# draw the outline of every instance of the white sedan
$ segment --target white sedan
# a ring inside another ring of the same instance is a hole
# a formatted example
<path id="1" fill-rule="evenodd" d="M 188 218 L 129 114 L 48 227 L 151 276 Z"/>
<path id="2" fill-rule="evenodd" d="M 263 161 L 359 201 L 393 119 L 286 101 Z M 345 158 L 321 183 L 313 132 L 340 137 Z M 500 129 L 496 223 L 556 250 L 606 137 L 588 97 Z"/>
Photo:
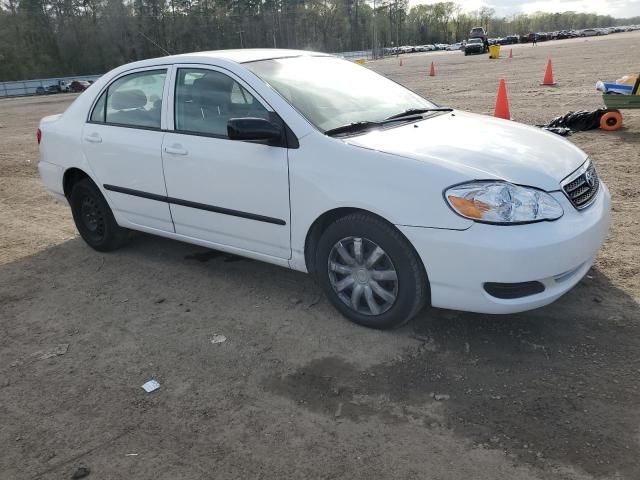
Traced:
<path id="1" fill-rule="evenodd" d="M 485 313 L 513 313 L 549 304 L 573 287 L 588 271 L 608 231 L 610 195 L 587 155 L 567 140 L 530 126 L 439 107 L 404 87 L 361 66 L 325 54 L 291 50 L 249 49 L 186 54 L 141 61 L 116 68 L 91 85 L 63 114 L 42 118 L 38 132 L 40 147 L 39 169 L 44 184 L 55 196 L 69 204 L 80 235 L 94 250 L 107 251 L 121 246 L 132 229 L 204 246 L 314 274 L 334 306 L 350 320 L 376 329 L 400 326 L 426 305 Z"/>

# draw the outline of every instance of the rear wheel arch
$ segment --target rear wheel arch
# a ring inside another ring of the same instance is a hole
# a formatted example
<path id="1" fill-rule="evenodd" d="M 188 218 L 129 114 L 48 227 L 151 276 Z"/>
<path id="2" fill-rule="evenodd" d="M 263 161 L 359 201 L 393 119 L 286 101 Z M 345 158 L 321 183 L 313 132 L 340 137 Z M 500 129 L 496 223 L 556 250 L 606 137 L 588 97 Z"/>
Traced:
<path id="1" fill-rule="evenodd" d="M 84 179 L 88 179 L 93 181 L 89 175 L 81 169 L 74 167 L 68 169 L 64 172 L 63 179 L 63 191 L 66 198 L 69 199 L 74 185 L 80 181 Z"/>

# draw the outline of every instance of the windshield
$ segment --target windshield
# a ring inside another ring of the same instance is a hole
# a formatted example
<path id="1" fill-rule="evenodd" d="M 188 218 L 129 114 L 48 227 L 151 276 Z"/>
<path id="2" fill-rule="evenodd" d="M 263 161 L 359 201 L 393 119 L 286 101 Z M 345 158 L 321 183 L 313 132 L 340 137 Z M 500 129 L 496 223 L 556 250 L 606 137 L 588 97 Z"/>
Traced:
<path id="1" fill-rule="evenodd" d="M 342 126 L 357 122 L 377 122 L 410 109 L 433 108 L 435 105 L 400 85 L 366 68 L 345 60 L 333 57 L 303 56 L 299 57 L 266 60 L 248 63 L 244 65 L 271 86 L 314 125 L 324 132 Z"/>
<path id="2" fill-rule="evenodd" d="M 473 44 L 478 43 L 478 44 L 482 43 L 482 40 L 480 39 L 475 38 L 473 39 L 469 39 L 467 43 L 469 44 Z"/>

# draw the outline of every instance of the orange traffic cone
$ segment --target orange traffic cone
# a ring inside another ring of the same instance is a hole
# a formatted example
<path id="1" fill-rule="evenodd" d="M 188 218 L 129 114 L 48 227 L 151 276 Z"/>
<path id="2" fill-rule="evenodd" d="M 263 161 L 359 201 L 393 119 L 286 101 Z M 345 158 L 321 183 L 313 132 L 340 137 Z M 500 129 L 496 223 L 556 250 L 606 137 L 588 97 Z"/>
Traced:
<path id="1" fill-rule="evenodd" d="M 511 58 L 509 59 L 513 58 L 513 55 L 512 50 L 511 48 L 509 54 L 508 58 Z"/>
<path id="2" fill-rule="evenodd" d="M 501 119 L 511 120 L 509 105 L 507 94 L 506 85 L 504 79 L 501 79 L 500 82 L 496 102 L 494 116 Z"/>
<path id="3" fill-rule="evenodd" d="M 431 62 L 431 64 L 429 76 L 433 77 L 437 74 L 436 73 L 434 62 Z"/>
<path id="4" fill-rule="evenodd" d="M 403 66 L 403 59 L 401 58 L 400 57 L 399 66 Z"/>
<path id="5" fill-rule="evenodd" d="M 551 86 L 556 84 L 553 77 L 553 72 L 552 63 L 551 59 L 549 59 L 547 65 L 543 82 L 541 85 Z"/>

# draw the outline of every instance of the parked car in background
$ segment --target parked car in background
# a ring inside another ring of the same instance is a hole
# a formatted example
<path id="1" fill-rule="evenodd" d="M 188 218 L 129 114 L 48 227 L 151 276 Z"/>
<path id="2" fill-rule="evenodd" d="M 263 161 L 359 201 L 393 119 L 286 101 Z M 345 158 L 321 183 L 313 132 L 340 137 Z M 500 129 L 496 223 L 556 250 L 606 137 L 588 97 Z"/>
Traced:
<path id="1" fill-rule="evenodd" d="M 59 80 L 53 84 L 48 86 L 47 88 L 47 92 L 50 93 L 65 93 L 70 91 L 70 87 L 69 83 L 63 80 Z"/>
<path id="2" fill-rule="evenodd" d="M 602 34 L 598 31 L 598 30 L 590 28 L 586 29 L 585 29 L 580 32 L 580 36 L 583 37 L 598 36 Z"/>
<path id="3" fill-rule="evenodd" d="M 70 92 L 70 83 L 64 80 L 58 80 L 57 84 L 61 93 L 65 93 Z"/>
<path id="4" fill-rule="evenodd" d="M 461 42 L 457 42 L 448 46 L 447 50 L 452 51 L 461 50 L 462 46 L 462 44 Z"/>
<path id="5" fill-rule="evenodd" d="M 44 86 L 38 86 L 35 91 L 35 94 L 38 95 L 44 95 L 48 92 L 47 91 Z"/>
<path id="6" fill-rule="evenodd" d="M 70 87 L 70 91 L 73 92 L 81 92 L 85 90 L 91 85 L 88 81 L 79 80 L 75 80 L 71 82 Z"/>
<path id="7" fill-rule="evenodd" d="M 590 268 L 608 231 L 610 195 L 587 154 L 564 138 L 527 125 L 438 106 L 382 75 L 331 55 L 293 50 L 246 49 L 165 56 L 124 65 L 104 75 L 61 114 L 42 118 L 37 134 L 40 152 L 39 170 L 43 183 L 58 199 L 69 204 L 81 238 L 97 251 L 114 250 L 125 243 L 130 229 L 163 236 L 313 274 L 335 308 L 356 323 L 377 329 L 403 325 L 427 304 L 443 308 L 489 313 L 512 313 L 548 305 L 575 286 Z"/>
<path id="8" fill-rule="evenodd" d="M 483 39 L 477 38 L 471 38 L 467 40 L 464 48 L 464 52 L 465 56 L 472 54 L 480 54 L 485 53 L 485 45 L 482 40 Z"/>

